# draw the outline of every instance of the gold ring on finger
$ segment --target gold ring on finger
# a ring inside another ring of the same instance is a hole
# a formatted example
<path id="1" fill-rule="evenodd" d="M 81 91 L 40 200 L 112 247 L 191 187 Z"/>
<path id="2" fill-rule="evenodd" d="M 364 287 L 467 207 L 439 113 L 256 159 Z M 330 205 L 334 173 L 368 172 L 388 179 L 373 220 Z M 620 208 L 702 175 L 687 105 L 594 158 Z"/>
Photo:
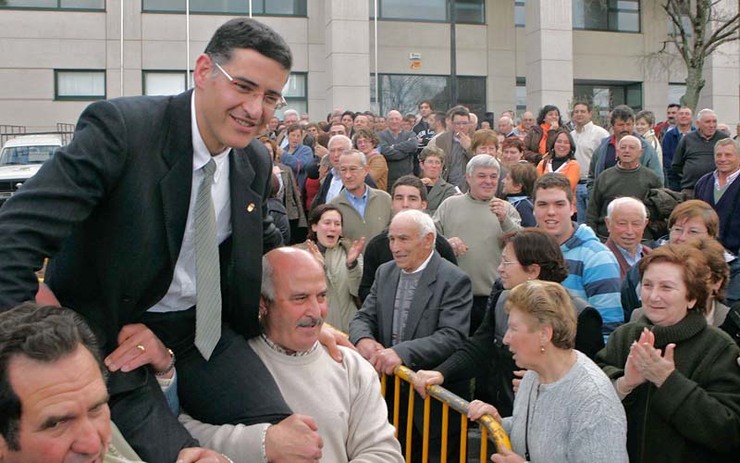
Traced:
<path id="1" fill-rule="evenodd" d="M 139 344 L 135 346 L 137 347 L 136 348 L 140 350 L 141 352 L 145 352 L 146 350 L 146 349 L 143 345 Z"/>

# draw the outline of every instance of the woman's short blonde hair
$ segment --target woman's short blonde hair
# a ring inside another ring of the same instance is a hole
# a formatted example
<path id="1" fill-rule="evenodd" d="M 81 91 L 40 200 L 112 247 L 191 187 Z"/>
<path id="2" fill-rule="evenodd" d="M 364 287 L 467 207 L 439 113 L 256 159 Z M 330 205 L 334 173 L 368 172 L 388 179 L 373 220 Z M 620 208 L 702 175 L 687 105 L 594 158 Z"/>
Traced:
<path id="1" fill-rule="evenodd" d="M 537 320 L 538 326 L 529 326 L 535 329 L 544 325 L 552 326 L 552 336 L 551 343 L 556 347 L 562 349 L 574 349 L 577 323 L 575 308 L 571 297 L 565 288 L 556 283 L 537 280 L 531 280 L 520 284 L 511 290 L 505 306 L 507 313 L 515 308 Z"/>

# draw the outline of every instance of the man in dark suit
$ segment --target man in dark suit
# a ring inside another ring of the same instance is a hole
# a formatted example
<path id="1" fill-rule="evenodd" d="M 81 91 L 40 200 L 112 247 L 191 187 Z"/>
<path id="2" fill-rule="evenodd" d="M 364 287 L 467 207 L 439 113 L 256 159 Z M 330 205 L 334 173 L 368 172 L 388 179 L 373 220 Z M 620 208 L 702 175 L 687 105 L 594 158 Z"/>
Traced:
<path id="1" fill-rule="evenodd" d="M 389 242 L 394 261 L 385 263 L 379 267 L 370 293 L 350 324 L 349 338 L 363 356 L 371 362 L 379 373 L 392 374 L 395 367 L 402 364 L 414 370 L 437 366 L 463 344 L 469 331 L 472 302 L 472 286 L 469 277 L 455 265 L 440 257 L 434 248 L 436 232 L 432 219 L 422 211 L 406 210 L 398 213 L 391 222 L 388 233 Z M 430 449 L 435 453 L 440 449 L 441 427 L 436 422 L 442 407 L 435 407 L 435 417 L 430 430 Z M 467 395 L 465 384 L 457 384 L 449 388 L 459 395 Z M 421 407 L 415 413 L 415 432 L 421 431 Z M 451 437 L 449 441 L 452 446 L 456 440 Z M 450 429 L 453 434 L 460 430 Z M 432 455 L 434 460 L 440 455 Z"/>
<path id="2" fill-rule="evenodd" d="M 61 303 L 83 315 L 99 337 L 111 375 L 108 382 L 112 418 L 140 456 L 151 463 L 175 461 L 178 450 L 197 444 L 168 410 L 156 379 L 157 372 L 146 364 L 164 364 L 151 343 L 161 343 L 172 349 L 170 367 L 177 361 L 179 399 L 188 412 L 211 424 L 275 422 L 291 414 L 267 369 L 247 346 L 245 337 L 257 335 L 262 253 L 281 244 L 281 238 L 265 209 L 270 187 L 271 162 L 265 148 L 254 140 L 284 101 L 281 93 L 293 62 L 287 43 L 270 28 L 248 18 L 238 18 L 221 25 L 196 63 L 194 74 L 195 90 L 173 97 L 131 97 L 93 103 L 81 114 L 72 143 L 58 151 L 0 212 L 0 311 L 34 297 L 39 285 L 34 273 L 50 255 L 46 281 Z M 315 438 L 310 426 L 291 422 L 293 431 Z M 199 231 L 202 215 L 210 220 L 210 235 Z M 140 324 L 146 324 L 156 336 L 142 338 Z M 208 278 L 198 269 L 197 260 L 210 268 Z M 195 320 L 212 330 L 203 335 Z M 206 321 L 198 310 L 208 305 Z M 213 300 L 200 304 L 204 293 Z M 203 241 L 209 252 L 199 250 Z"/>

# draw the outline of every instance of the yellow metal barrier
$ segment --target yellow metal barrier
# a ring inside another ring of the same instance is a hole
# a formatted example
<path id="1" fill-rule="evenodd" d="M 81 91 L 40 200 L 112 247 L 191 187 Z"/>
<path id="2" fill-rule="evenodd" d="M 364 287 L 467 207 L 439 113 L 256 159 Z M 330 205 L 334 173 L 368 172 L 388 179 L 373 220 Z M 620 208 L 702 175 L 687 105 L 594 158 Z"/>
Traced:
<path id="1" fill-rule="evenodd" d="M 442 403 L 442 440 L 440 457 L 442 462 L 447 462 L 447 433 L 449 426 L 449 407 L 461 414 L 460 463 L 465 463 L 467 459 L 467 431 L 469 402 L 440 386 L 429 386 L 427 390 L 427 396 L 424 403 L 423 416 L 422 463 L 427 463 L 429 456 L 430 407 L 432 398 Z M 414 400 L 413 382 L 414 372 L 406 367 L 400 366 L 394 370 L 393 424 L 398 438 L 398 429 L 400 421 L 400 399 L 401 379 L 409 383 L 409 395 L 406 428 L 405 457 L 407 462 L 411 461 Z M 481 439 L 480 462 L 486 461 L 488 450 L 487 441 L 490 436 L 497 449 L 504 448 L 511 449 L 511 444 L 508 436 L 502 426 L 491 415 L 484 415 L 477 421 L 481 426 Z M 387 380 L 384 374 L 381 379 L 381 390 L 384 396 L 387 389 Z"/>

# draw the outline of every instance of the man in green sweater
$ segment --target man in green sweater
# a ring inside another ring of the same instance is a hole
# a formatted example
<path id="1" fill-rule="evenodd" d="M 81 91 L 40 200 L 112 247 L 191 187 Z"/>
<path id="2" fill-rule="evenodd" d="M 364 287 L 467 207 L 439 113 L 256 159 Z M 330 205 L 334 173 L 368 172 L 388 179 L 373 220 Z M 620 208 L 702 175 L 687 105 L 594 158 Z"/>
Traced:
<path id="1" fill-rule="evenodd" d="M 626 135 L 619 142 L 617 149 L 617 164 L 613 167 L 606 169 L 596 178 L 588 205 L 586 220 L 587 225 L 591 227 L 603 241 L 607 239 L 609 233 L 604 220 L 607 214 L 607 208 L 610 202 L 619 197 L 629 196 L 640 199 L 644 198 L 650 189 L 663 187 L 662 180 L 651 170 L 646 168 L 640 164 L 640 157 L 642 153 L 642 146 L 640 141 L 636 136 Z"/>

